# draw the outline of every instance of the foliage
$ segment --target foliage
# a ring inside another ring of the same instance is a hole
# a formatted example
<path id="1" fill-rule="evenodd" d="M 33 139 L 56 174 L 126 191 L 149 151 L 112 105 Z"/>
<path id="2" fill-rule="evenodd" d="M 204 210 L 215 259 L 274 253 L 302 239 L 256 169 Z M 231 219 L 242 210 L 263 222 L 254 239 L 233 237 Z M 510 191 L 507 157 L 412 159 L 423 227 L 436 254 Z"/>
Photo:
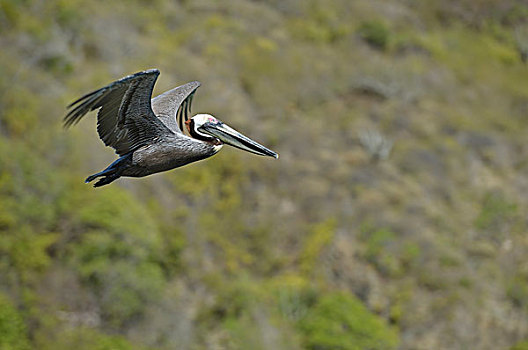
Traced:
<path id="1" fill-rule="evenodd" d="M 508 201 L 503 195 L 499 194 L 487 193 L 483 200 L 481 212 L 475 220 L 475 226 L 485 234 L 491 235 L 494 240 L 504 239 L 504 236 L 514 232 L 518 223 L 517 205 Z"/>
<path id="2" fill-rule="evenodd" d="M 81 329 L 68 330 L 60 334 L 55 341 L 42 343 L 40 349 L 49 350 L 55 349 L 60 350 L 74 349 L 85 350 L 122 350 L 143 349 L 136 344 L 133 344 L 121 336 L 114 336 L 102 334 L 93 330 L 80 328 Z"/>
<path id="3" fill-rule="evenodd" d="M 127 193 L 118 189 L 111 189 L 99 195 L 87 194 L 81 198 L 66 196 L 64 204 L 68 211 L 75 208 L 74 212 L 68 213 L 71 220 L 71 230 L 81 235 L 76 243 L 71 245 L 72 257 L 81 277 L 92 285 L 102 302 L 103 315 L 112 326 L 120 326 L 128 320 L 140 313 L 147 301 L 157 299 L 164 286 L 165 281 L 160 263 L 161 248 L 155 223 L 142 206 Z"/>
<path id="4" fill-rule="evenodd" d="M 300 270 L 307 273 L 314 271 L 317 264 L 317 259 L 321 256 L 322 250 L 331 243 L 334 234 L 336 223 L 334 219 L 329 219 L 324 222 L 318 224 L 313 227 L 308 237 L 306 238 L 303 250 L 300 256 Z"/>
<path id="5" fill-rule="evenodd" d="M 523 308 L 528 308 L 528 281 L 525 277 L 517 275 L 507 284 L 507 295 L 516 306 Z"/>
<path id="6" fill-rule="evenodd" d="M 0 349 L 5 350 L 23 350 L 30 349 L 30 345 L 24 320 L 20 314 L 5 296 L 0 295 Z"/>
<path id="7" fill-rule="evenodd" d="M 365 242 L 364 255 L 367 261 L 371 262 L 382 274 L 394 277 L 400 277 L 407 271 L 412 268 L 416 268 L 422 253 L 418 243 L 399 238 L 396 233 L 387 228 L 375 229 L 365 224 L 362 234 L 362 238 Z"/>
<path id="8" fill-rule="evenodd" d="M 305 343 L 308 349 L 341 349 L 345 350 L 364 349 L 396 349 L 398 344 L 398 337 L 396 331 L 390 328 L 379 318 L 371 314 L 359 300 L 348 295 L 339 293 L 323 296 L 301 321 L 299 327 L 305 335 Z"/>
<path id="9" fill-rule="evenodd" d="M 379 21 L 368 21 L 361 24 L 358 30 L 358 32 L 363 39 L 369 44 L 376 48 L 383 50 L 387 48 L 390 33 L 388 28 L 383 22 Z"/>
<path id="10" fill-rule="evenodd" d="M 510 350 L 524 350 L 528 349 L 528 342 L 526 341 L 521 341 L 510 348 Z"/>
<path id="11" fill-rule="evenodd" d="M 528 338 L 528 254 L 527 149 L 528 71 L 523 61 L 525 20 L 528 7 L 522 0 L 402 1 L 292 1 L 141 1 L 88 2 L 76 0 L 0 0 L 0 325 L 0 349 L 194 349 L 227 348 L 283 349 L 320 348 L 498 349 L 524 345 L 514 341 Z M 81 181 L 116 158 L 97 138 L 93 112 L 74 128 L 64 132 L 60 124 L 67 104 L 79 96 L 124 75 L 152 67 L 162 70 L 154 95 L 192 79 L 203 83 L 195 98 L 192 112 L 208 112 L 281 154 L 279 161 L 258 157 L 227 146 L 211 159 L 142 179 L 125 178 L 97 191 Z"/>

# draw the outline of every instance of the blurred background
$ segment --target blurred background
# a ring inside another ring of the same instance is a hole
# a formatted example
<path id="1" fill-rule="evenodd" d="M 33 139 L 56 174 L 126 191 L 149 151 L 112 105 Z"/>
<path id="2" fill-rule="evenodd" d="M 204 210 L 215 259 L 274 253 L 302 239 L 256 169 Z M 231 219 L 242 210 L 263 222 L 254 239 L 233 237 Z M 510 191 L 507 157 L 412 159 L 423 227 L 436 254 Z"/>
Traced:
<path id="1" fill-rule="evenodd" d="M 169 1 L 0 0 L 0 350 L 332 349 L 528 349 L 528 66 L 528 2 L 519 0 L 371 0 Z M 161 69 L 155 94 L 195 79 L 203 82 L 194 99 L 193 112 L 208 112 L 281 154 L 280 160 L 259 157 L 228 147 L 209 160 L 143 179 L 123 179 L 97 190 L 83 183 L 85 177 L 106 167 L 117 156 L 97 138 L 94 113 L 69 131 L 61 129 L 67 103 L 122 76 L 149 68 Z"/>

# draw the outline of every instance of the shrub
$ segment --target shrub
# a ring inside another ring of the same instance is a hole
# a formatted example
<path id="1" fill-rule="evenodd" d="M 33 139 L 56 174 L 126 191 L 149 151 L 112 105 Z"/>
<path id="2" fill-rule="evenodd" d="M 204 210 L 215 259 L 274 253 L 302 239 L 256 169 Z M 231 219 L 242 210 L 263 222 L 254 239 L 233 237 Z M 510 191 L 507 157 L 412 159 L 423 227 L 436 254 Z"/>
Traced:
<path id="1" fill-rule="evenodd" d="M 398 344 L 398 336 L 395 330 L 386 325 L 382 319 L 368 311 L 366 307 L 354 296 L 342 293 L 336 293 L 323 296 L 313 308 L 309 309 L 305 317 L 300 321 L 299 326 L 304 336 L 305 344 L 308 349 L 320 350 L 329 349 L 353 350 L 374 349 L 395 349 Z"/>
<path id="2" fill-rule="evenodd" d="M 511 346 L 510 350 L 528 350 L 528 341 L 523 341 L 516 344 L 512 347 Z"/>
<path id="3" fill-rule="evenodd" d="M 26 332 L 26 328 L 22 317 L 5 296 L 0 295 L 0 349 L 5 350 L 24 350 L 29 349 L 29 344 Z"/>
<path id="4" fill-rule="evenodd" d="M 359 28 L 358 32 L 362 39 L 366 41 L 370 45 L 378 49 L 385 50 L 388 44 L 390 35 L 389 30 L 384 23 L 379 21 L 374 20 L 362 23 Z"/>
<path id="5" fill-rule="evenodd" d="M 484 196 L 481 211 L 474 222 L 475 227 L 480 231 L 482 236 L 493 241 L 500 241 L 512 232 L 515 232 L 516 227 L 519 223 L 518 211 L 517 204 L 510 201 L 501 193 L 488 193 Z"/>

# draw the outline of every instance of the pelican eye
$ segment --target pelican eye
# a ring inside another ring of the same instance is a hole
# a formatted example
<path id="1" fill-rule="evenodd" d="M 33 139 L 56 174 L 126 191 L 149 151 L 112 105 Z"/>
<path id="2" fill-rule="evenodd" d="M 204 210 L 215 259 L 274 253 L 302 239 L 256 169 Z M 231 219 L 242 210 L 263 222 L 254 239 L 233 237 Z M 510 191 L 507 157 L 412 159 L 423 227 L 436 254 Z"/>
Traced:
<path id="1" fill-rule="evenodd" d="M 216 138 L 208 134 L 201 132 L 200 129 L 203 125 L 199 125 L 192 119 L 189 120 L 188 128 L 190 136 L 196 139 L 208 142 L 214 142 L 215 139 Z"/>

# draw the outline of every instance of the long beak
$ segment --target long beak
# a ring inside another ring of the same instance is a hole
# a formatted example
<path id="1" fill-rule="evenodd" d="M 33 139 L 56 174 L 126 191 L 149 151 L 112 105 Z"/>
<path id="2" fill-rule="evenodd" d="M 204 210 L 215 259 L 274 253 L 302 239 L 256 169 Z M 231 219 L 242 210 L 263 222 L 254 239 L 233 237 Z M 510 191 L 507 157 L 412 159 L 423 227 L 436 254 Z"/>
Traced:
<path id="1" fill-rule="evenodd" d="M 273 151 L 254 141 L 243 135 L 222 122 L 214 123 L 207 122 L 198 128 L 201 131 L 209 134 L 219 139 L 223 142 L 237 148 L 260 155 L 273 157 L 277 159 L 279 155 Z"/>

